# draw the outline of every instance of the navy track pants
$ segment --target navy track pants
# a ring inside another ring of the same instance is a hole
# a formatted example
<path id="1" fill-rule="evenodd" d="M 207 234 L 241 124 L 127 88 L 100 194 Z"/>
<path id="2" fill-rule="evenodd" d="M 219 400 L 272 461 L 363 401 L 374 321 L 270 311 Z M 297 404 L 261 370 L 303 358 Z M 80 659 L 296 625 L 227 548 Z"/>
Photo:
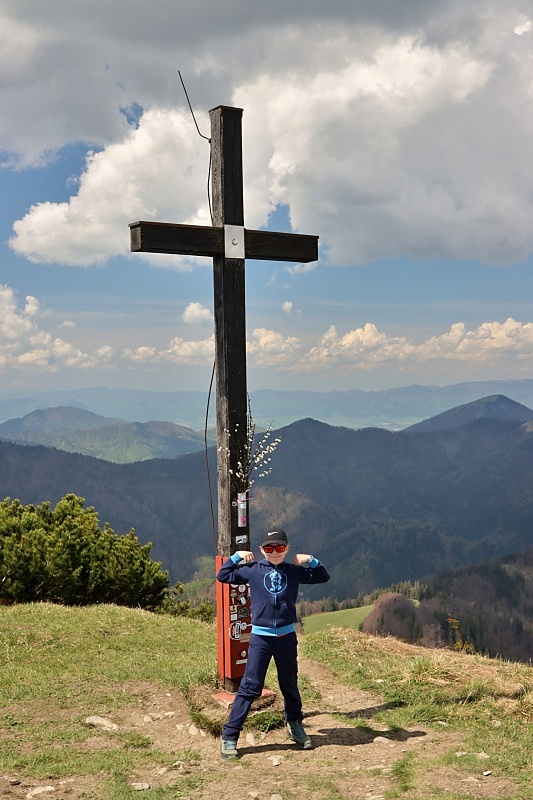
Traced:
<path id="1" fill-rule="evenodd" d="M 253 700 L 261 696 L 268 666 L 273 656 L 276 665 L 279 685 L 284 699 L 286 721 L 302 721 L 302 703 L 298 687 L 297 637 L 295 632 L 280 637 L 251 634 L 249 644 L 247 665 L 227 721 L 223 728 L 222 739 L 237 741 L 250 709 Z"/>

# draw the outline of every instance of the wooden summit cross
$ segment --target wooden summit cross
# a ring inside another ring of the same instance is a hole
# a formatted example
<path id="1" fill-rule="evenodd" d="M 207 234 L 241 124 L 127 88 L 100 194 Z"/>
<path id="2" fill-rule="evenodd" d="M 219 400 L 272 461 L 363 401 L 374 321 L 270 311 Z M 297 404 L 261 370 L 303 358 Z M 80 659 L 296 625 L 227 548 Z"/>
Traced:
<path id="1" fill-rule="evenodd" d="M 298 262 L 310 262 L 318 259 L 318 236 L 270 232 L 244 229 L 242 152 L 242 109 L 220 106 L 210 110 L 212 174 L 212 227 L 141 221 L 130 225 L 132 251 L 204 256 L 213 257 L 216 385 L 218 519 L 218 558 L 227 557 L 239 549 L 250 549 L 248 514 L 244 525 L 238 521 L 237 499 L 239 463 L 246 451 L 248 402 L 246 375 L 245 288 L 245 259 L 253 259 Z M 233 676 L 224 674 L 225 685 L 231 692 L 235 685 Z M 222 624 L 220 616 L 221 610 L 217 608 L 220 635 Z"/>

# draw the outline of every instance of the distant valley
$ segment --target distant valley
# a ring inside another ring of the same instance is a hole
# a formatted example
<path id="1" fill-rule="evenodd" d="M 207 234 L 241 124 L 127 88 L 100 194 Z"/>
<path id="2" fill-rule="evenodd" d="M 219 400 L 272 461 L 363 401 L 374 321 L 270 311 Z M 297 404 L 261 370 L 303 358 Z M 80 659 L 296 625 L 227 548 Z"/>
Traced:
<path id="1" fill-rule="evenodd" d="M 311 418 L 332 425 L 354 428 L 381 427 L 394 430 L 404 428 L 455 407 L 493 395 L 501 395 L 533 408 L 533 380 L 523 380 L 468 382 L 443 386 L 414 385 L 378 391 L 290 391 L 258 390 L 250 392 L 251 407 L 255 422 L 262 427 L 280 428 L 302 419 Z M 76 407 L 102 416 L 133 422 L 168 421 L 198 431 L 204 430 L 208 401 L 207 392 L 193 391 L 166 392 L 150 390 L 112 389 L 100 388 L 35 392 L 31 395 L 15 394 L 0 390 L 0 422 L 23 416 L 39 409 L 61 406 Z M 210 425 L 214 427 L 215 402 L 212 397 L 209 406 L 211 420 Z"/>

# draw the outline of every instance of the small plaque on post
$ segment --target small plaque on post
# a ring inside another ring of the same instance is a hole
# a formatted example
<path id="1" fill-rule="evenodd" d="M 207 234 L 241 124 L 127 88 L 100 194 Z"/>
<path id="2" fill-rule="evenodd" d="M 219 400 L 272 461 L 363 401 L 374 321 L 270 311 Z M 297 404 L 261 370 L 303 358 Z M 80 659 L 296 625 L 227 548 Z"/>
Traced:
<path id="1" fill-rule="evenodd" d="M 245 259 L 245 230 L 244 226 L 228 225 L 224 225 L 225 258 L 241 259 Z"/>

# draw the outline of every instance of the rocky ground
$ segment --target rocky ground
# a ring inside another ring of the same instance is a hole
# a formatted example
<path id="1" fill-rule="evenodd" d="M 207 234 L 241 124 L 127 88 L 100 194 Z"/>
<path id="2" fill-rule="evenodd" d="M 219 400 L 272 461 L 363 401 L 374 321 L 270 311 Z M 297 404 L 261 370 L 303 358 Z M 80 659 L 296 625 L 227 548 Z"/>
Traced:
<path id="1" fill-rule="evenodd" d="M 239 742 L 240 759 L 236 762 L 221 762 L 218 749 L 220 741 L 191 723 L 188 705 L 178 691 L 169 692 L 150 685 L 142 687 L 143 706 L 125 707 L 111 716 L 117 730 L 146 735 L 156 748 L 168 755 L 168 763 L 146 772 L 140 771 L 131 776 L 131 786 L 149 798 L 154 788 L 175 786 L 175 797 L 199 800 L 293 800 L 304 795 L 311 800 L 385 800 L 387 792 L 399 791 L 396 796 L 428 800 L 434 793 L 447 791 L 473 798 L 501 798 L 513 792 L 509 782 L 492 775 L 484 753 L 477 754 L 480 766 L 474 774 L 444 766 L 440 756 L 446 753 L 464 753 L 465 748 L 460 735 L 442 726 L 431 729 L 421 726 L 406 730 L 388 730 L 373 719 L 381 704 L 379 697 L 345 687 L 334 680 L 326 668 L 308 660 L 300 659 L 300 675 L 317 699 L 305 702 L 305 726 L 315 745 L 312 751 L 299 751 L 282 730 L 243 735 Z M 78 800 L 100 797 L 94 778 L 75 777 L 59 780 L 28 781 L 16 775 L 0 775 L 0 800 L 40 797 L 56 800 Z M 408 753 L 416 754 L 413 787 L 407 792 L 399 790 L 398 764 L 409 760 Z M 107 749 L 114 730 L 106 731 L 94 720 L 94 733 L 85 744 L 88 749 Z M 369 725 L 363 728 L 350 726 L 349 716 L 365 717 Z"/>

